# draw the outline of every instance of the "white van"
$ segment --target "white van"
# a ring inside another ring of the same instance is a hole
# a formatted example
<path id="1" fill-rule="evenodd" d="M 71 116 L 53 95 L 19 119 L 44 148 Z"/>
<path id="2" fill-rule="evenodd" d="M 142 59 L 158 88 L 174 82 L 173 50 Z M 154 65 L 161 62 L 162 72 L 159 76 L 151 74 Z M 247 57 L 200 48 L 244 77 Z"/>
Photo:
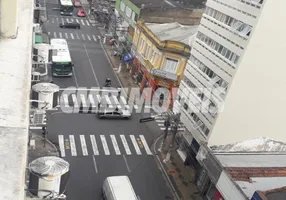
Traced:
<path id="1" fill-rule="evenodd" d="M 134 190 L 130 181 L 128 177 L 126 176 L 110 176 L 112 177 L 107 177 L 103 183 L 102 193 L 103 197 L 104 200 L 138 200 Z"/>

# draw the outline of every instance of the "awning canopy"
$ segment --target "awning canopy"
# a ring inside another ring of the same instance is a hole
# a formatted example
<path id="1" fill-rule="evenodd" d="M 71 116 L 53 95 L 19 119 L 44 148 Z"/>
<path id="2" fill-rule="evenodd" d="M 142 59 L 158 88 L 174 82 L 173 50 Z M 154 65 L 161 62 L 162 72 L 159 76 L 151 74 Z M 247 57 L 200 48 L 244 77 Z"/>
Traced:
<path id="1" fill-rule="evenodd" d="M 124 63 L 125 62 L 129 62 L 133 60 L 134 59 L 134 55 L 131 53 L 126 53 L 123 58 Z"/>

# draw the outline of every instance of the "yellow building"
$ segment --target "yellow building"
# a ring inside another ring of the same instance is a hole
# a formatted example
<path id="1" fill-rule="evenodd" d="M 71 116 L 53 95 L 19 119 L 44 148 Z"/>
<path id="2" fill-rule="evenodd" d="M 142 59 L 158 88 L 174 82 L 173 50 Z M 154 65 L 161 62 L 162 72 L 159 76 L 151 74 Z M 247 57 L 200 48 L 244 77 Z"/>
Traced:
<path id="1" fill-rule="evenodd" d="M 183 76 L 183 73 L 190 54 L 191 49 L 190 44 L 195 37 L 194 37 L 197 31 L 197 26 L 184 26 L 178 23 L 155 24 L 149 23 L 145 23 L 141 20 L 139 20 L 135 28 L 133 39 L 132 52 L 135 57 L 134 60 L 134 65 L 131 71 L 132 75 L 137 78 L 137 82 L 140 84 L 141 90 L 145 87 L 151 87 L 154 91 L 159 87 L 163 87 L 171 89 L 175 87 L 178 87 Z"/>

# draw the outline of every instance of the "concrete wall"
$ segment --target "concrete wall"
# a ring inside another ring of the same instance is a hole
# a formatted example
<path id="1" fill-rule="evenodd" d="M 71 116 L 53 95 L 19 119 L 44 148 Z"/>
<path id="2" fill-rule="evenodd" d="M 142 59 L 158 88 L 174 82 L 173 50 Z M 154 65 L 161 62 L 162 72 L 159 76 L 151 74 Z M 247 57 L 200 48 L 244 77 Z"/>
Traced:
<path id="1" fill-rule="evenodd" d="M 279 141 L 286 142 L 285 126 L 286 110 L 286 95 L 285 91 L 286 83 L 285 73 L 286 75 L 285 60 L 286 44 L 284 40 L 286 33 L 286 27 L 284 21 L 286 14 L 283 9 L 286 7 L 286 0 L 277 0 L 275 1 L 264 1 L 264 7 L 255 29 L 252 34 L 244 55 L 240 61 L 239 66 L 226 98 L 223 111 L 219 115 L 213 130 L 209 141 L 209 145 L 224 144 L 241 141 L 252 138 L 265 136 Z"/>
<path id="2" fill-rule="evenodd" d="M 177 22 L 184 25 L 199 25 L 203 12 L 204 11 L 199 9 L 195 10 L 183 9 L 178 8 L 160 9 L 150 9 L 146 8 L 141 10 L 140 18 L 144 19 L 145 22 L 154 23 L 166 23 Z"/>
<path id="3" fill-rule="evenodd" d="M 12 38 L 16 37 L 17 33 L 18 19 L 18 0 L 1 0 L 0 3 L 0 35 L 1 37 Z"/>

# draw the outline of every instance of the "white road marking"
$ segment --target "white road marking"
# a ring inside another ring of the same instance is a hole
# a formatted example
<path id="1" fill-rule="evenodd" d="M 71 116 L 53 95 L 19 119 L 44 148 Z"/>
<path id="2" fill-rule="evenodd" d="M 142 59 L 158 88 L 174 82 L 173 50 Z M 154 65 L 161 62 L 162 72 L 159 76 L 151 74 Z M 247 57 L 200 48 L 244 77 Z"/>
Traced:
<path id="1" fill-rule="evenodd" d="M 87 106 L 86 99 L 85 101 L 85 96 L 82 94 L 80 94 L 81 102 L 82 102 L 82 106 L 86 108 Z"/>
<path id="2" fill-rule="evenodd" d="M 57 38 L 56 32 L 54 32 L 54 38 Z"/>
<path id="3" fill-rule="evenodd" d="M 81 34 L 83 39 L 84 41 L 85 39 L 85 38 L 84 34 Z"/>
<path id="4" fill-rule="evenodd" d="M 79 40 L 80 39 L 78 34 L 76 32 L 77 39 Z"/>
<path id="5" fill-rule="evenodd" d="M 100 40 L 101 38 L 102 37 L 98 35 L 98 39 Z"/>
<path id="6" fill-rule="evenodd" d="M 73 22 L 73 19 L 71 17 L 70 21 Z"/>
<path id="7" fill-rule="evenodd" d="M 147 155 L 152 155 L 152 153 L 146 141 L 144 136 L 143 135 L 139 135 L 140 138 L 146 151 Z"/>
<path id="8" fill-rule="evenodd" d="M 96 40 L 97 42 L 95 35 L 92 35 L 92 36 L 95 42 Z"/>
<path id="9" fill-rule="evenodd" d="M 77 107 L 75 108 L 79 107 L 76 95 L 74 94 L 72 94 L 72 99 L 74 103 L 74 107 Z"/>
<path id="10" fill-rule="evenodd" d="M 142 154 L 136 140 L 134 135 L 130 135 L 130 137 L 134 147 L 137 154 L 138 155 L 142 155 Z"/>
<path id="11" fill-rule="evenodd" d="M 50 33 L 52 32 L 48 32 L 48 35 L 52 34 Z"/>
<path id="12" fill-rule="evenodd" d="M 74 37 L 72 33 L 70 33 L 71 38 L 74 39 Z"/>
<path id="13" fill-rule="evenodd" d="M 95 158 L 94 154 L 92 157 L 93 157 L 93 161 L 96 174 L 97 172 L 98 174 L 98 170 Z"/>
<path id="14" fill-rule="evenodd" d="M 63 94 L 62 97 L 65 107 L 69 107 L 68 97 L 67 94 Z"/>
<path id="15" fill-rule="evenodd" d="M 110 153 L 107 143 L 106 139 L 104 135 L 100 135 L 101 140 L 105 154 L 106 155 L 110 155 Z"/>
<path id="16" fill-rule="evenodd" d="M 90 104 L 91 102 L 92 107 L 95 107 L 96 105 L 92 94 L 89 94 L 88 96 Z"/>
<path id="17" fill-rule="evenodd" d="M 130 169 L 126 158 L 124 154 L 123 157 L 123 158 L 125 162 L 128 172 L 132 172 L 131 171 Z"/>
<path id="18" fill-rule="evenodd" d="M 165 121 L 163 120 L 154 120 L 159 123 L 163 123 Z"/>
<path id="19" fill-rule="evenodd" d="M 96 141 L 96 139 L 94 135 L 90 135 L 91 142 L 94 155 L 99 155 L 98 147 Z"/>
<path id="20" fill-rule="evenodd" d="M 33 130 L 42 130 L 42 127 L 31 127 L 28 129 Z"/>
<path id="21" fill-rule="evenodd" d="M 94 68 L 89 55 L 85 44 L 83 45 L 85 50 L 85 51 L 88 58 L 89 63 L 94 77 L 97 84 L 98 85 L 100 85 L 98 80 L 96 76 L 96 74 L 94 70 Z"/>
<path id="22" fill-rule="evenodd" d="M 87 35 L 88 40 L 92 41 L 91 40 L 91 39 L 89 35 Z"/>
<path id="23" fill-rule="evenodd" d="M 133 108 L 138 109 L 138 106 L 136 105 L 133 106 L 135 107 Z"/>
<path id="24" fill-rule="evenodd" d="M 115 135 L 110 135 L 110 137 L 112 141 L 112 142 L 116 155 L 120 155 L 121 153 L 116 139 Z"/>
<path id="25" fill-rule="evenodd" d="M 60 150 L 61 154 L 61 157 L 65 157 L 65 150 L 64 143 L 64 139 L 63 135 L 58 135 L 59 143 Z"/>
<path id="26" fill-rule="evenodd" d="M 158 126 L 164 126 L 164 124 L 158 124 Z"/>
<path id="27" fill-rule="evenodd" d="M 80 135 L 80 138 L 82 150 L 83 155 L 86 156 L 88 155 L 87 144 L 86 146 L 85 136 L 84 135 Z"/>
<path id="28" fill-rule="evenodd" d="M 126 99 L 122 96 L 120 96 L 121 101 L 122 101 L 125 106 L 125 108 L 129 109 L 130 108 L 128 104 L 127 106 L 127 102 Z"/>
<path id="29" fill-rule="evenodd" d="M 70 142 L 71 154 L 73 156 L 77 156 L 77 153 L 75 143 L 74 136 L 73 135 L 69 135 Z"/>
<path id="30" fill-rule="evenodd" d="M 52 23 L 54 23 L 54 18 L 52 18 Z"/>
<path id="31" fill-rule="evenodd" d="M 60 31 L 59 35 L 61 39 L 62 37 L 62 33 Z"/>
<path id="32" fill-rule="evenodd" d="M 81 21 L 84 26 L 85 24 L 83 20 L 82 19 Z"/>
<path id="33" fill-rule="evenodd" d="M 62 23 L 64 23 L 64 19 L 62 17 L 61 19 Z"/>
<path id="34" fill-rule="evenodd" d="M 98 103 L 102 102 L 101 101 L 101 96 L 100 95 L 96 95 Z"/>
<path id="35" fill-rule="evenodd" d="M 69 19 L 67 18 L 66 19 L 66 20 L 69 24 Z"/>
<path id="36" fill-rule="evenodd" d="M 78 19 L 75 19 L 77 23 L 79 23 Z"/>
<path id="37" fill-rule="evenodd" d="M 112 95 L 113 98 L 117 107 L 120 109 L 121 109 L 121 107 L 119 102 L 116 96 Z"/>
<path id="38" fill-rule="evenodd" d="M 89 27 L 91 25 L 89 23 L 86 19 L 86 23 Z"/>
<path id="39" fill-rule="evenodd" d="M 104 96 L 106 101 L 110 108 L 113 108 L 112 104 L 111 106 L 112 103 L 109 98 L 108 95 L 106 95 Z"/>
<path id="40" fill-rule="evenodd" d="M 60 19 L 56 18 L 56 21 L 59 22 L 59 20 Z"/>
<path id="41" fill-rule="evenodd" d="M 69 34 L 65 33 L 66 39 L 68 39 L 68 35 Z"/>
<path id="42" fill-rule="evenodd" d="M 125 149 L 127 155 L 131 155 L 131 152 L 126 139 L 125 136 L 126 135 L 120 135 L 121 140 Z"/>

